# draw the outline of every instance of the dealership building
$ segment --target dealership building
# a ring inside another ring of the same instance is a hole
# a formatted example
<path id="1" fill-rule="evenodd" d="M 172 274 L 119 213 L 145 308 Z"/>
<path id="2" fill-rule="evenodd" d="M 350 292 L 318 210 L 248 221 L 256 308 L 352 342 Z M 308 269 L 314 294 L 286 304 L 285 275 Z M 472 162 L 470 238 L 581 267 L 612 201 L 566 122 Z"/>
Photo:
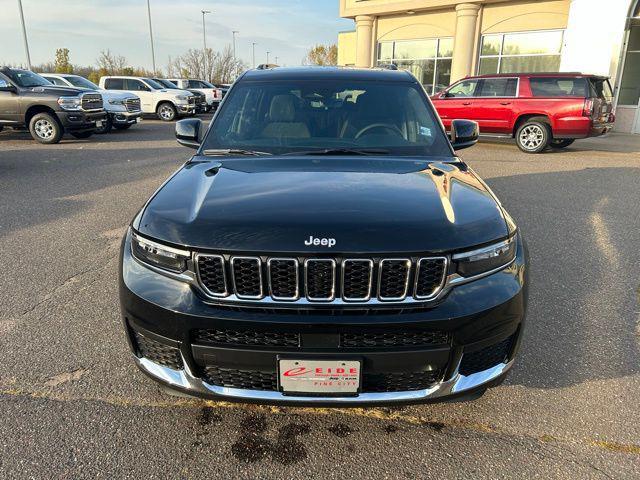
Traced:
<path id="1" fill-rule="evenodd" d="M 640 0 L 551 0 L 529 1 L 501 0 L 340 0 L 340 17 L 353 19 L 356 29 L 338 34 L 338 64 L 366 67 L 393 63 L 414 73 L 430 94 L 467 75 L 524 72 L 580 72 L 610 76 L 616 108 L 616 131 L 640 134 Z"/>

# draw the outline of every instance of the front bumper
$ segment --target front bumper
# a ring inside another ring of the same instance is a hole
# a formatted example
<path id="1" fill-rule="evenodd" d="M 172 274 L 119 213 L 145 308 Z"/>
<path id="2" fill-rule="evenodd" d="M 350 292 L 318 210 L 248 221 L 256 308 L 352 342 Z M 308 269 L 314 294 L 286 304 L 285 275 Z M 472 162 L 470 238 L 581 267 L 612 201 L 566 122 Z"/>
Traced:
<path id="1" fill-rule="evenodd" d="M 195 113 L 196 111 L 196 105 L 194 104 L 176 104 L 176 107 L 178 114 L 183 115 L 190 115 Z"/>
<path id="2" fill-rule="evenodd" d="M 362 311 L 322 313 L 311 310 L 300 314 L 275 310 L 229 308 L 210 305 L 188 285 L 150 270 L 131 256 L 129 232 L 123 242 L 120 278 L 120 300 L 127 337 L 137 365 L 147 375 L 166 386 L 192 395 L 216 399 L 279 404 L 348 405 L 404 403 L 436 401 L 454 396 L 469 395 L 500 382 L 512 366 L 522 335 L 527 296 L 525 249 L 520 242 L 516 261 L 504 270 L 473 282 L 456 287 L 434 306 L 427 308 L 384 311 L 362 315 Z M 323 358 L 358 359 L 362 361 L 364 381 L 362 392 L 355 396 L 334 396 L 314 397 L 285 394 L 279 391 L 276 378 L 277 360 L 280 355 L 319 359 Z M 344 329 L 357 333 L 371 328 L 399 332 L 421 329 L 444 333 L 448 341 L 433 345 L 346 349 L 339 342 L 331 343 Z M 206 329 L 258 332 L 298 331 L 303 341 L 296 347 L 257 345 L 208 344 L 194 333 Z M 432 381 L 422 385 L 385 380 L 384 385 L 396 385 L 387 391 L 367 387 L 367 378 L 404 378 L 408 375 L 422 375 L 433 372 Z M 219 381 L 220 376 L 208 374 L 210 369 L 238 373 L 244 380 Z"/>
<path id="3" fill-rule="evenodd" d="M 120 125 L 130 125 L 136 123 L 138 118 L 143 118 L 143 112 L 139 111 L 135 112 L 122 111 L 120 112 L 109 112 L 111 119 L 113 124 Z"/>
<path id="4" fill-rule="evenodd" d="M 87 130 L 96 129 L 96 121 L 106 121 L 107 113 L 103 110 L 94 112 L 74 111 L 62 111 L 56 112 L 59 120 L 65 129 L 69 131 Z"/>

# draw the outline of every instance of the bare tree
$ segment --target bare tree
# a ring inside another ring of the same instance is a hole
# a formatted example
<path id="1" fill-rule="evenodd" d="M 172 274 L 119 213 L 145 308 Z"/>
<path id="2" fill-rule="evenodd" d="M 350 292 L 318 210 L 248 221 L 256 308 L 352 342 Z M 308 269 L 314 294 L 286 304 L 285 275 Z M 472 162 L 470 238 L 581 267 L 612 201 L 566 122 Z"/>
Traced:
<path id="1" fill-rule="evenodd" d="M 232 47 L 226 46 L 221 53 L 209 48 L 205 50 L 199 49 L 191 49 L 182 55 L 169 60 L 168 68 L 169 76 L 173 77 L 176 76 L 202 79 L 214 83 L 230 83 L 241 73 L 248 68 L 246 64 L 233 56 Z"/>
<path id="2" fill-rule="evenodd" d="M 99 70 L 105 72 L 105 75 L 115 75 L 120 74 L 125 69 L 127 62 L 125 57 L 120 55 L 115 55 L 111 53 L 109 49 L 105 50 L 102 50 L 96 61 Z"/>

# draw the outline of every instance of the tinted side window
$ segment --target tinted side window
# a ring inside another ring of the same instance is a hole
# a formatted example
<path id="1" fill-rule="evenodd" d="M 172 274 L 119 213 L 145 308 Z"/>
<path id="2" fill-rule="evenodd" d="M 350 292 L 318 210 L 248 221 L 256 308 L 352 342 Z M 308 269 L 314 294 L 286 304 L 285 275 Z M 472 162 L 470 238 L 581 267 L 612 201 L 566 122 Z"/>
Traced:
<path id="1" fill-rule="evenodd" d="M 517 84 L 517 79 L 513 78 L 487 78 L 482 81 L 479 92 L 476 96 L 483 97 L 512 97 L 516 96 Z"/>
<path id="2" fill-rule="evenodd" d="M 57 78 L 53 77 L 44 76 L 44 78 L 55 85 L 64 86 L 68 86 L 63 81 Z"/>
<path id="3" fill-rule="evenodd" d="M 123 79 L 115 78 L 110 78 L 105 80 L 105 89 L 112 90 L 124 90 L 124 81 Z"/>
<path id="4" fill-rule="evenodd" d="M 203 86 L 201 83 L 201 82 L 194 80 L 189 80 L 188 83 L 188 88 L 203 88 Z"/>
<path id="5" fill-rule="evenodd" d="M 473 97 L 478 83 L 477 80 L 465 80 L 452 87 L 447 93 L 447 97 Z"/>
<path id="6" fill-rule="evenodd" d="M 126 89 L 125 87 L 126 90 L 141 91 L 147 91 L 148 89 L 140 80 L 134 79 L 125 79 Z"/>
<path id="7" fill-rule="evenodd" d="M 559 77 L 531 77 L 529 80 L 533 96 L 546 97 L 587 97 L 587 81 L 583 78 Z"/>

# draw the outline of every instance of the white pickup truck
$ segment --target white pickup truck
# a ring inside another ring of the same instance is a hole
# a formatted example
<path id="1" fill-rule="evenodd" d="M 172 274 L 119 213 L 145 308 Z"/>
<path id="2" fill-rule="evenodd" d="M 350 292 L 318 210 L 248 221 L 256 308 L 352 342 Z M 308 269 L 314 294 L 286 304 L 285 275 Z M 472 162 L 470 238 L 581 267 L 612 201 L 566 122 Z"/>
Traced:
<path id="1" fill-rule="evenodd" d="M 173 121 L 179 116 L 194 115 L 196 106 L 195 103 L 195 96 L 187 91 L 179 89 L 169 89 L 149 78 L 144 77 L 122 76 L 105 76 L 100 78 L 100 87 L 106 90 L 126 91 L 134 94 L 141 98 L 142 110 L 145 114 L 156 114 L 162 121 Z"/>
<path id="2" fill-rule="evenodd" d="M 214 110 L 218 107 L 226 92 L 222 89 L 204 80 L 171 78 L 167 80 L 174 84 L 179 88 L 183 89 L 196 90 L 202 93 L 206 96 L 207 107 L 207 111 Z"/>

